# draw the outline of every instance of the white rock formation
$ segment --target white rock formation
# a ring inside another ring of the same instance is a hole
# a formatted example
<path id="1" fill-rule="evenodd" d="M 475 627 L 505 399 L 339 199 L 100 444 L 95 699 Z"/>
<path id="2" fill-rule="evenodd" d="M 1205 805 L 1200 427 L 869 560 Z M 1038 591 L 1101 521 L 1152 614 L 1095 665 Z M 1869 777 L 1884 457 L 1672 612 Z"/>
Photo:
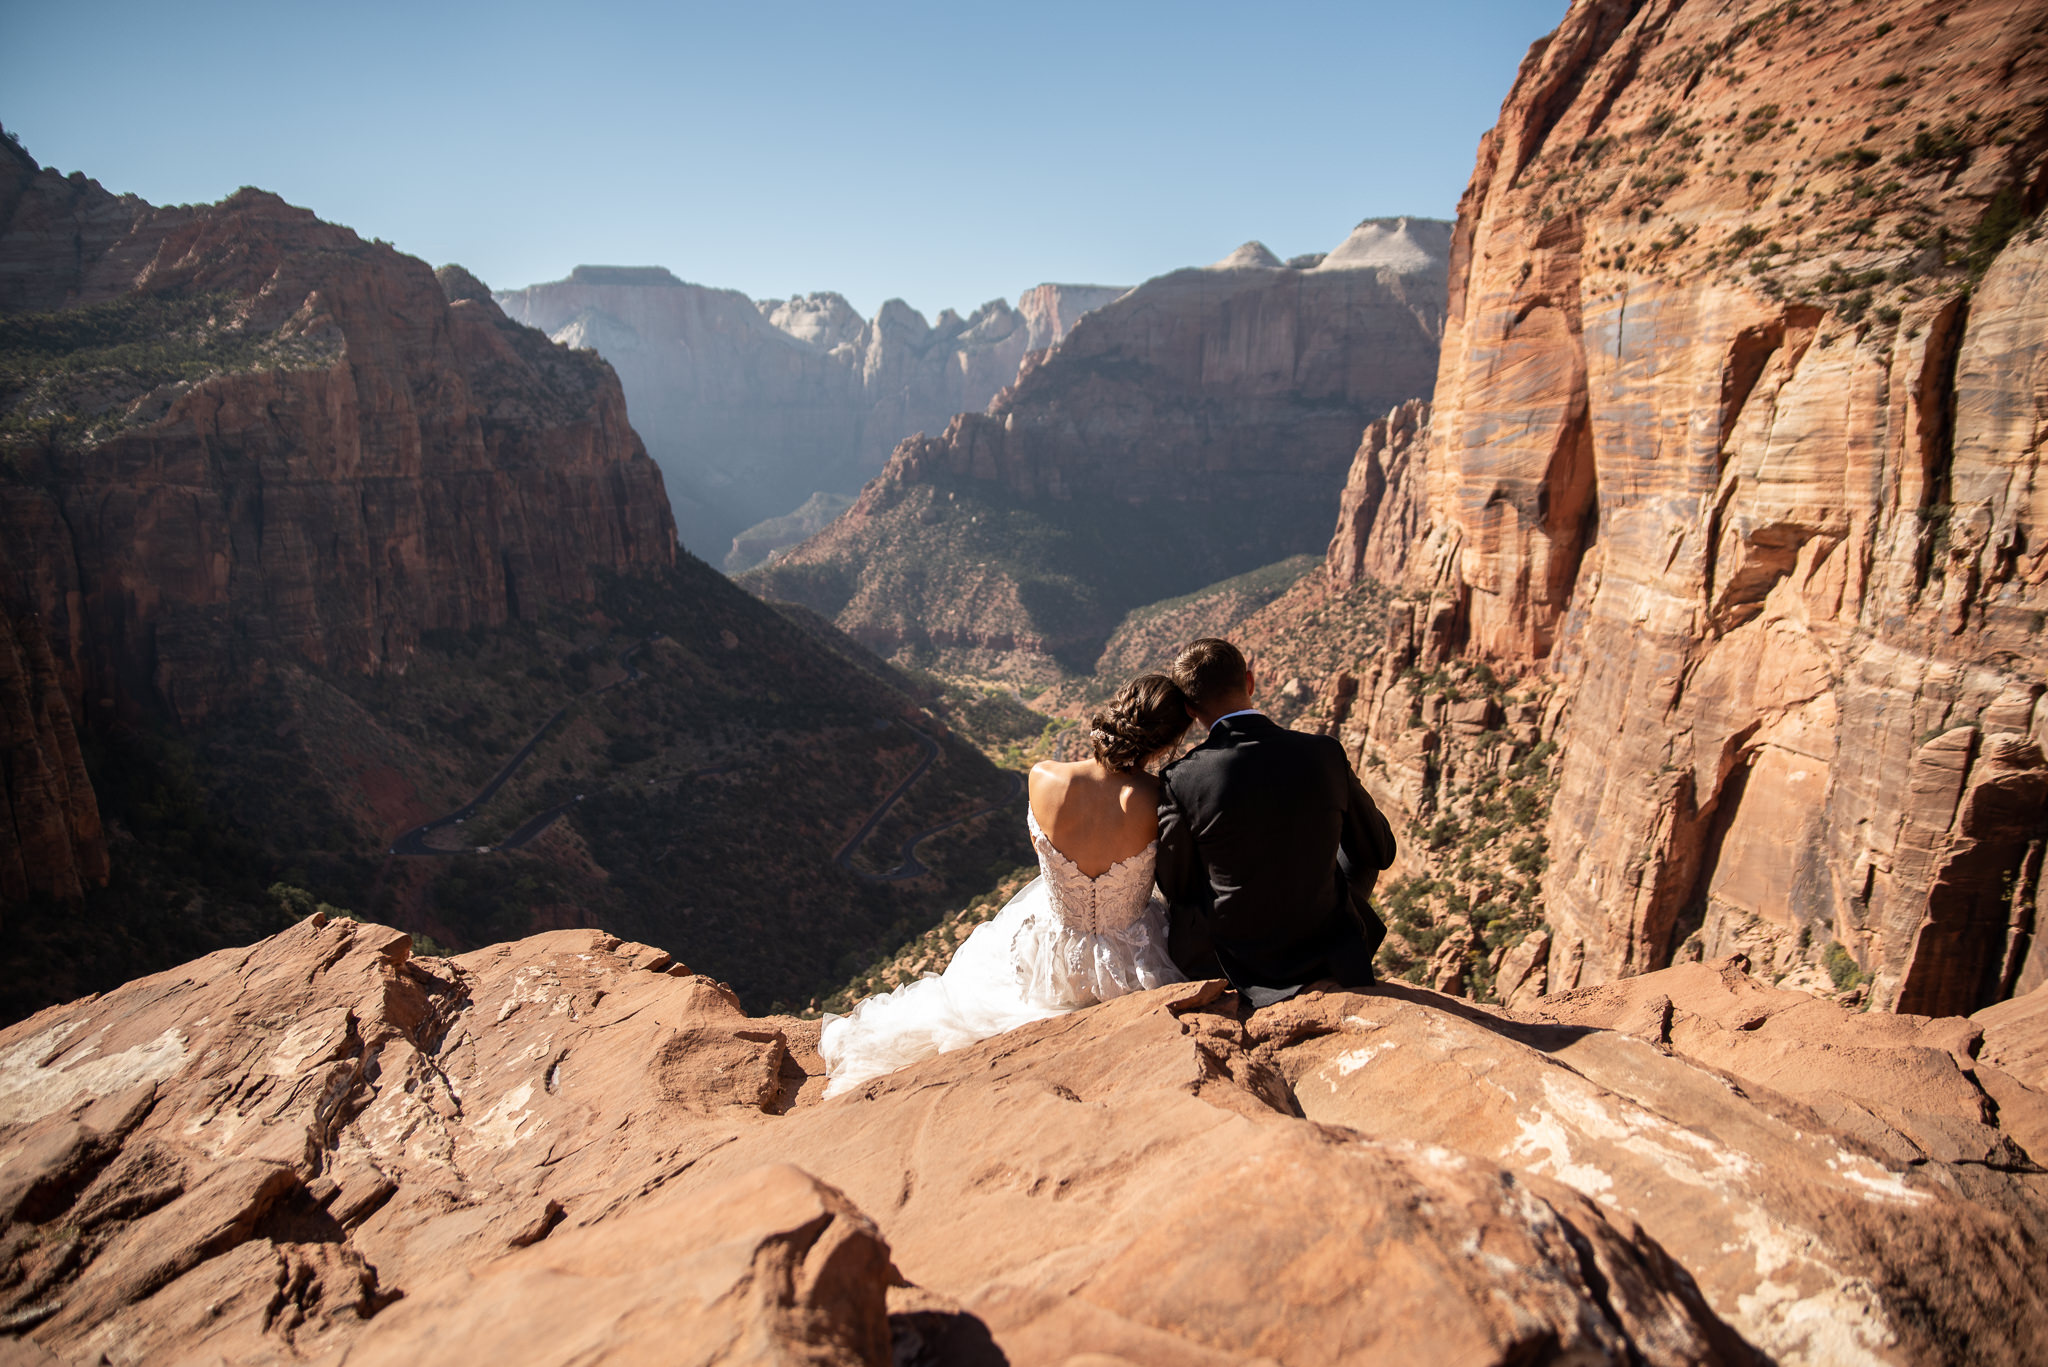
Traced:
<path id="1" fill-rule="evenodd" d="M 686 283 L 663 268 L 583 267 L 566 279 L 497 295 L 507 313 L 570 346 L 594 348 L 615 367 L 625 388 L 633 425 L 663 468 L 683 543 L 706 558 L 720 559 L 736 533 L 788 513 L 817 490 L 851 494 L 876 473 L 897 442 L 920 431 L 940 432 L 954 412 L 983 410 L 1015 378 L 1026 353 L 1057 344 L 1082 314 L 1125 293 L 1124 287 L 1046 284 L 1025 293 L 1017 307 L 995 299 L 964 317 L 948 309 L 933 323 L 899 299 L 886 302 L 872 320 L 863 320 L 843 297 L 830 291 L 755 302 L 739 292 Z"/>

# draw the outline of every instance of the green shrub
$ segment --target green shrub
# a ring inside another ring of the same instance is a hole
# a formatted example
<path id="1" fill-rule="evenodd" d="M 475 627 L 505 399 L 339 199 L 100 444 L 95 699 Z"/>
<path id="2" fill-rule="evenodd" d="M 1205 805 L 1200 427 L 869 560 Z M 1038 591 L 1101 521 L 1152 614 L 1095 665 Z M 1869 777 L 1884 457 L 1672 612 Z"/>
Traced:
<path id="1" fill-rule="evenodd" d="M 1869 976 L 1840 942 L 1831 942 L 1823 953 L 1823 963 L 1838 991 L 1846 991 L 1869 980 Z"/>
<path id="2" fill-rule="evenodd" d="M 1973 285 L 1980 280 L 2014 233 L 2027 222 L 2027 215 L 2013 187 L 2005 187 L 1994 196 L 1984 215 L 1972 230 L 1965 249 L 1965 262 L 1968 266 Z"/>

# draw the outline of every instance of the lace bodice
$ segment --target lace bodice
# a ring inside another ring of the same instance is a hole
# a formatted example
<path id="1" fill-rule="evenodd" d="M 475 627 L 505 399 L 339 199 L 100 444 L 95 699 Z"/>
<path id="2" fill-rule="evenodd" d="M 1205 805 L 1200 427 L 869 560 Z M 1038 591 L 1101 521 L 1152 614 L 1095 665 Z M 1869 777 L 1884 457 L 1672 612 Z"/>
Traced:
<path id="1" fill-rule="evenodd" d="M 1107 933 L 1125 930 L 1144 915 L 1153 890 L 1157 850 L 1156 838 L 1145 850 L 1118 862 L 1094 879 L 1083 873 L 1076 864 L 1054 846 L 1028 807 L 1027 823 L 1052 908 L 1063 925 L 1081 933 Z"/>

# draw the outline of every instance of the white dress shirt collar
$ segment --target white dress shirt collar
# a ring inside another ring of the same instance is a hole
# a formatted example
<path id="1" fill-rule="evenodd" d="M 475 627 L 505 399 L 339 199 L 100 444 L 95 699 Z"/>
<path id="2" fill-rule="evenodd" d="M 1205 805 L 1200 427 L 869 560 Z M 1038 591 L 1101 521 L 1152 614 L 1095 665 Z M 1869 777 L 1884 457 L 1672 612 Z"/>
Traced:
<path id="1" fill-rule="evenodd" d="M 1231 712 L 1217 718 L 1211 724 L 1211 732 L 1223 722 L 1233 718 L 1245 716 L 1260 716 L 1264 715 L 1261 709 L 1254 707 Z"/>

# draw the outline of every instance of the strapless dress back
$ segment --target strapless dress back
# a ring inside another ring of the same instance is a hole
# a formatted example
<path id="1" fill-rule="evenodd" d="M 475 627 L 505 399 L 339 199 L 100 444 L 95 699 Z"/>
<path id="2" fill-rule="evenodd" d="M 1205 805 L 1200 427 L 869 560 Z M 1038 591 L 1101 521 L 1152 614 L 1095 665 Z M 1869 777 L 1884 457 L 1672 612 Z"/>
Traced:
<path id="1" fill-rule="evenodd" d="M 1027 811 L 1027 827 L 1034 846 L 1052 911 L 1063 927 L 1077 933 L 1092 934 L 1122 931 L 1141 920 L 1152 898 L 1158 845 L 1156 839 L 1142 851 L 1118 862 L 1099 876 L 1090 877 L 1055 847 L 1038 822 L 1034 812 Z"/>
<path id="2" fill-rule="evenodd" d="M 962 1047 L 1021 1025 L 1133 992 L 1184 980 L 1166 955 L 1165 907 L 1154 891 L 1157 841 L 1092 879 L 1053 845 L 1031 812 L 1027 824 L 1041 873 L 961 945 L 945 972 L 861 1001 L 847 1017 L 827 1017 L 819 1048 L 828 1068 L 828 1097 L 932 1055 Z"/>

